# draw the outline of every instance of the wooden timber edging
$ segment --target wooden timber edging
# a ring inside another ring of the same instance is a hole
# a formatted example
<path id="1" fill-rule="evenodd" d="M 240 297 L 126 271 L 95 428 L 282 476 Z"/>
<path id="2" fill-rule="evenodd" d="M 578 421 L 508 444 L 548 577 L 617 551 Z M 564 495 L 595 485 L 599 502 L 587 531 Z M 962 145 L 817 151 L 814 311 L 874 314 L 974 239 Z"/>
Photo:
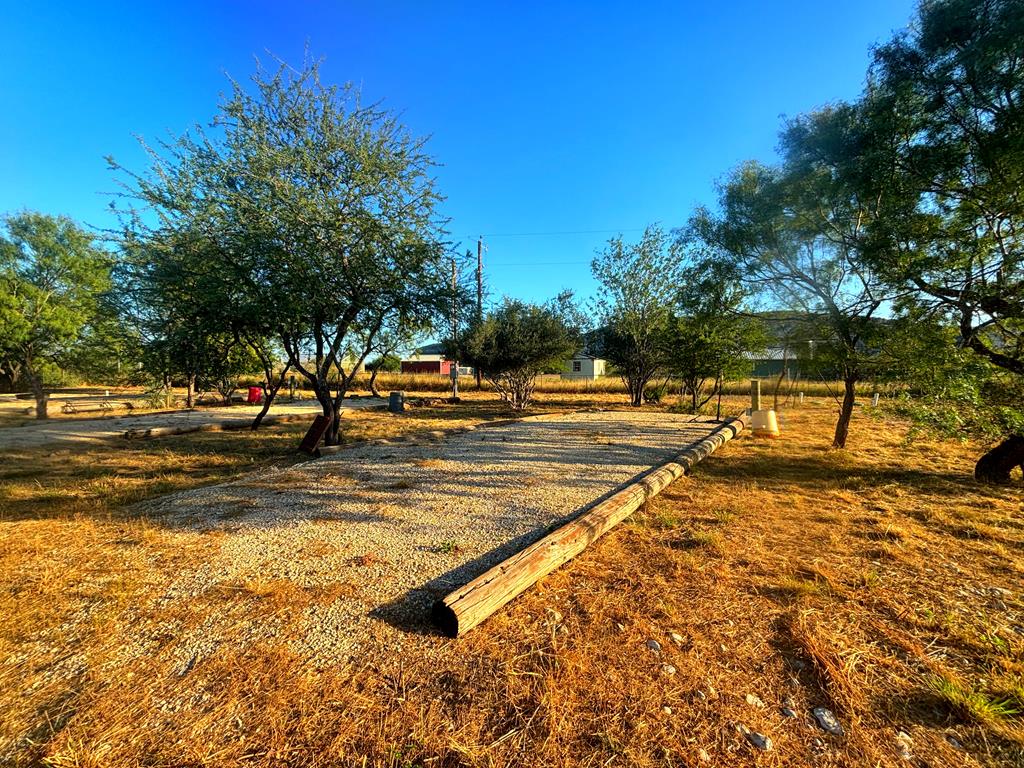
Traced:
<path id="1" fill-rule="evenodd" d="M 449 637 L 457 637 L 476 626 L 539 580 L 573 558 L 610 529 L 629 517 L 647 501 L 680 477 L 691 471 L 696 464 L 747 428 L 748 416 L 744 414 L 723 422 L 710 435 L 691 445 L 671 460 L 657 467 L 641 478 L 529 546 L 496 565 L 478 577 L 433 604 L 432 617 L 436 626 Z"/>

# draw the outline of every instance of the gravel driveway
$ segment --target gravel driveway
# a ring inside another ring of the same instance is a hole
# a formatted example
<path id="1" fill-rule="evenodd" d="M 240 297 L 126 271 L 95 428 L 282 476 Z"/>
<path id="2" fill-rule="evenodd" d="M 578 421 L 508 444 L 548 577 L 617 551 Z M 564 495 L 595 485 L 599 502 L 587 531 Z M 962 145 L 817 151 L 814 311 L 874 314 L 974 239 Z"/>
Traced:
<path id="1" fill-rule="evenodd" d="M 204 408 L 193 410 L 89 419 L 65 419 L 55 418 L 42 422 L 30 422 L 18 427 L 0 428 L 0 451 L 32 449 L 60 445 L 96 443 L 119 438 L 128 430 L 141 431 L 158 427 L 184 427 L 220 423 L 246 427 L 260 410 L 258 406 L 236 405 L 229 407 Z M 272 406 L 267 418 L 267 424 L 277 417 L 309 414 L 311 420 L 321 409 L 316 400 L 279 402 Z M 382 407 L 385 401 L 375 398 L 362 398 L 344 401 L 344 409 Z"/>
<path id="2" fill-rule="evenodd" d="M 423 635 L 432 601 L 544 534 L 547 529 L 713 431 L 715 423 L 672 414 L 616 411 L 550 416 L 499 427 L 484 427 L 431 442 L 362 445 L 314 462 L 157 499 L 136 508 L 171 529 L 217 531 L 222 540 L 215 555 L 180 573 L 160 601 L 187 601 L 220 584 L 290 582 L 305 590 L 321 590 L 331 598 L 305 606 L 302 616 L 288 616 L 292 648 L 321 664 L 348 657 L 370 641 L 393 651 Z M 221 628 L 214 621 L 180 640 L 182 663 L 202 657 L 218 645 Z M 280 637 L 281 627 L 255 620 L 242 636 L 252 640 Z M 230 628 L 233 639 L 239 637 L 236 615 Z"/>

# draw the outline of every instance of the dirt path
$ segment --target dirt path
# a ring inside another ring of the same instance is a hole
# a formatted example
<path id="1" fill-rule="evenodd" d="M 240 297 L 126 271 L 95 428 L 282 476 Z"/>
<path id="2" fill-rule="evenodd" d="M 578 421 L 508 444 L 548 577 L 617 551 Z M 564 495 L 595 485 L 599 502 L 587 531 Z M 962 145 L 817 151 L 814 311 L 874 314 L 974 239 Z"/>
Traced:
<path id="1" fill-rule="evenodd" d="M 286 589 L 325 597 L 270 620 L 249 621 L 243 616 L 211 616 L 198 630 L 181 628 L 175 650 L 182 664 L 208 655 L 222 642 L 254 642 L 272 637 L 291 636 L 291 647 L 318 664 L 340 661 L 375 639 L 391 650 L 423 639 L 431 602 L 537 538 L 554 525 L 711 432 L 715 424 L 685 416 L 645 412 L 600 412 L 550 416 L 500 427 L 482 428 L 434 442 L 363 445 L 306 465 L 165 497 L 136 509 L 184 538 L 205 530 L 220 537 L 216 555 L 180 572 L 159 601 L 162 605 L 197 600 L 215 588 Z"/>
<path id="2" fill-rule="evenodd" d="M 222 423 L 244 428 L 258 413 L 258 406 L 237 405 L 229 407 L 184 410 L 171 413 L 164 412 L 145 415 L 89 419 L 55 419 L 43 422 L 33 422 L 22 426 L 0 429 L 0 451 L 33 449 L 55 445 L 86 444 L 120 438 L 128 430 L 141 431 L 161 427 L 183 427 Z M 320 411 L 320 405 L 314 400 L 274 405 L 266 418 L 270 421 L 277 417 L 309 414 L 311 418 Z M 385 401 L 375 398 L 345 400 L 345 409 L 381 407 Z"/>

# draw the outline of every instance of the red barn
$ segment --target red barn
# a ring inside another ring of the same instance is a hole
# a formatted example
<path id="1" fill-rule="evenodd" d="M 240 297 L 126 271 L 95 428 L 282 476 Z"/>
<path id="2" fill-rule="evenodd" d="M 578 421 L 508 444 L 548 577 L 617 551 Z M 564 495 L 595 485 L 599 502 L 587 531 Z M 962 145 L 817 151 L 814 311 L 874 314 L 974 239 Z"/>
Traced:
<path id="1" fill-rule="evenodd" d="M 401 373 L 432 374 L 450 376 L 451 372 L 452 361 L 445 358 L 443 344 L 438 343 L 421 347 L 415 350 L 408 358 L 401 361 Z"/>

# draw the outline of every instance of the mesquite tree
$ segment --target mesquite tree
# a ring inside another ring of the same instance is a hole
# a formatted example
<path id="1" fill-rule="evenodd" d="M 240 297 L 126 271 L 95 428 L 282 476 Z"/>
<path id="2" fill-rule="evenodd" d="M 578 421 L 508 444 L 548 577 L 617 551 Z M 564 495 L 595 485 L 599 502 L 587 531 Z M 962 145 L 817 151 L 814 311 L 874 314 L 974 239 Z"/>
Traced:
<path id="1" fill-rule="evenodd" d="M 595 350 L 614 365 L 626 385 L 632 406 L 641 406 L 647 384 L 665 370 L 664 344 L 674 294 L 679 284 L 680 263 L 677 246 L 659 226 L 649 226 L 636 244 L 627 244 L 621 236 L 611 239 L 606 247 L 592 260 L 592 272 L 602 287 L 594 306 L 598 327 L 594 334 Z"/>
<path id="2" fill-rule="evenodd" d="M 477 368 L 513 410 L 520 411 L 528 406 L 532 397 L 537 376 L 547 368 L 563 362 L 578 350 L 580 342 L 579 331 L 568 323 L 557 305 L 540 306 L 517 301 L 508 300 L 472 327 L 461 345 L 463 360 Z"/>
<path id="3" fill-rule="evenodd" d="M 730 261 L 714 253 L 698 253 L 694 253 L 694 261 L 682 272 L 682 283 L 676 298 L 665 338 L 665 363 L 667 372 L 681 381 L 680 398 L 685 391 L 690 397 L 689 411 L 696 413 L 721 390 L 723 381 L 743 378 L 750 370 L 750 355 L 764 349 L 766 337 L 762 323 L 744 310 L 746 294 Z"/>
<path id="4" fill-rule="evenodd" d="M 862 263 L 855 242 L 864 215 L 857 198 L 841 185 L 830 167 L 815 163 L 804 165 L 800 156 L 792 149 L 787 163 L 776 169 L 749 162 L 733 173 L 722 189 L 719 216 L 702 209 L 690 221 L 693 233 L 734 263 L 737 272 L 748 284 L 781 307 L 797 310 L 815 323 L 818 338 L 832 350 L 844 385 L 832 444 L 836 449 L 845 447 L 855 402 L 856 384 L 867 376 L 884 334 L 884 324 L 878 320 L 891 296 L 875 273 Z M 803 127 L 812 133 L 833 122 L 833 116 L 826 113 L 817 115 Z"/>
<path id="5" fill-rule="evenodd" d="M 1020 385 L 997 381 L 1007 376 L 1024 378 L 1024 186 L 1024 14 L 1019 0 L 941 0 L 923 3 L 912 31 L 877 49 L 867 91 L 860 103 L 863 140 L 850 165 L 850 180 L 878 199 L 878 214 L 867 224 L 864 253 L 869 263 L 895 285 L 912 292 L 915 310 L 956 327 L 956 343 L 1003 373 L 992 380 L 993 388 L 1020 389 Z M 978 461 L 974 474 L 982 481 L 1007 482 L 1011 468 L 1024 462 L 1024 436 L 1020 406 L 1005 407 L 997 396 L 991 410 L 1003 424 L 1005 442 Z M 989 437 L 988 430 L 973 434 Z"/>
<path id="6" fill-rule="evenodd" d="M 296 70 L 284 65 L 271 72 L 258 68 L 249 88 L 233 81 L 210 130 L 195 129 L 191 134 L 151 150 L 152 170 L 145 174 L 130 174 L 127 196 L 145 204 L 156 216 L 127 216 L 125 229 L 142 240 L 184 230 L 204 237 L 205 267 L 221 277 L 216 290 L 224 324 L 241 338 L 277 339 L 289 365 L 306 379 L 331 423 L 325 438 L 328 445 L 338 442 L 341 403 L 363 362 L 374 349 L 375 336 L 397 317 L 415 326 L 428 325 L 448 302 L 443 224 L 435 211 L 440 198 L 431 175 L 434 163 L 424 150 L 425 140 L 413 137 L 391 114 L 373 105 L 363 105 L 355 89 L 322 84 L 317 62 Z"/>
<path id="7" fill-rule="evenodd" d="M 47 380 L 72 353 L 74 346 L 88 325 L 97 315 L 102 294 L 109 287 L 112 258 L 93 244 L 93 238 L 68 218 L 49 216 L 32 211 L 5 217 L 0 235 L 0 366 L 13 381 L 25 378 L 35 398 L 37 419 L 47 419 Z"/>

